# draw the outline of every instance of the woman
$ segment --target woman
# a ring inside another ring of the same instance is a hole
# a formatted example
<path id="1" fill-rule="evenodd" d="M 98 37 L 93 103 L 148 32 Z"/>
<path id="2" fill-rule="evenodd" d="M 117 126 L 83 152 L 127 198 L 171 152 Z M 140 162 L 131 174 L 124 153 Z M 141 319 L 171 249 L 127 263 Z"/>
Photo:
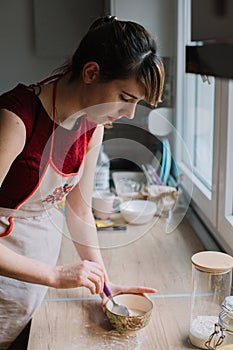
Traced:
<path id="1" fill-rule="evenodd" d="M 59 288 L 73 288 L 85 285 L 93 294 L 103 295 L 103 283 L 107 282 L 113 293 L 154 293 L 156 289 L 143 287 L 124 287 L 110 282 L 100 253 L 91 203 L 95 167 L 103 135 L 103 125 L 123 117 L 133 118 L 136 104 L 142 99 L 155 106 L 161 98 L 164 77 L 163 64 L 156 54 L 156 44 L 147 31 L 138 24 L 126 21 L 119 21 L 114 17 L 106 17 L 95 20 L 73 56 L 71 62 L 62 67 L 57 74 L 40 83 L 29 86 L 20 84 L 0 97 L 0 263 L 0 349 L 26 349 L 31 317 L 45 296 L 48 287 Z M 66 220 L 72 238 L 82 261 L 64 266 L 56 266 L 61 240 L 63 216 L 55 207 L 66 195 Z"/>

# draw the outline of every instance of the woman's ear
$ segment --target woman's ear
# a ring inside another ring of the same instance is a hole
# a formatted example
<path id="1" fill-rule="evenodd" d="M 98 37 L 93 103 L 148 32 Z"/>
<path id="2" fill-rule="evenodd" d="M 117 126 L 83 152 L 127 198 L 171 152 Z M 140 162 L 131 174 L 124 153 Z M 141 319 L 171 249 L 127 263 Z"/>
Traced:
<path id="1" fill-rule="evenodd" d="M 98 63 L 94 62 L 88 62 L 84 65 L 82 75 L 84 83 L 89 84 L 93 83 L 98 77 L 99 75 L 100 69 Z"/>

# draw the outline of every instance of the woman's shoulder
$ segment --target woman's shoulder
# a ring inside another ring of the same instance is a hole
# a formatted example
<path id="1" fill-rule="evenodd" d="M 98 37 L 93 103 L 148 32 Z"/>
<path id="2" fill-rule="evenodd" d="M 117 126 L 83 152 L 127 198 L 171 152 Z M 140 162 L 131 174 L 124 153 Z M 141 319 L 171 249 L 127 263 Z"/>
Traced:
<path id="1" fill-rule="evenodd" d="M 36 115 L 35 111 L 37 110 L 38 103 L 38 98 L 33 91 L 28 88 L 25 84 L 19 82 L 15 87 L 8 91 L 3 93 L 0 97 L 0 109 L 6 109 L 15 114 L 22 120 L 26 128 L 27 132 L 27 137 L 29 137 L 35 121 Z"/>
<path id="2" fill-rule="evenodd" d="M 21 83 L 18 84 L 18 85 L 4 93 L 0 96 L 0 108 L 5 109 L 7 109 L 16 114 L 20 117 L 24 114 L 24 112 L 30 108 L 33 103 L 35 103 L 32 92 L 29 90 L 27 86 Z"/>

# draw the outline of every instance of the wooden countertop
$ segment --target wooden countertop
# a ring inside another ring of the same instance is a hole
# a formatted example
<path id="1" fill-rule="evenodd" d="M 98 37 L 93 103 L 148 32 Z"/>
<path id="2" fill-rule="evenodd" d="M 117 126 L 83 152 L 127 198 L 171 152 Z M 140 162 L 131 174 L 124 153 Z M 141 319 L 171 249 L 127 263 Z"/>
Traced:
<path id="1" fill-rule="evenodd" d="M 34 317 L 29 344 L 29 350 L 74 350 L 78 349 L 99 350 L 107 349 L 120 350 L 172 350 L 195 349 L 188 341 L 189 318 L 190 312 L 189 308 L 191 288 L 191 256 L 195 253 L 205 249 L 188 222 L 184 219 L 178 227 L 171 233 L 164 233 L 165 219 L 155 218 L 153 222 L 142 226 L 129 225 L 126 231 L 108 231 L 99 233 L 100 246 L 105 263 L 111 279 L 122 284 L 133 285 L 144 285 L 156 288 L 159 293 L 149 296 L 153 299 L 154 307 L 150 323 L 143 329 L 137 332 L 123 335 L 113 330 L 101 308 L 99 297 L 91 295 L 87 289 L 83 288 L 68 290 L 61 290 L 49 289 L 47 296 Z M 68 235 L 63 235 L 63 240 L 59 263 L 65 263 L 80 260 Z"/>

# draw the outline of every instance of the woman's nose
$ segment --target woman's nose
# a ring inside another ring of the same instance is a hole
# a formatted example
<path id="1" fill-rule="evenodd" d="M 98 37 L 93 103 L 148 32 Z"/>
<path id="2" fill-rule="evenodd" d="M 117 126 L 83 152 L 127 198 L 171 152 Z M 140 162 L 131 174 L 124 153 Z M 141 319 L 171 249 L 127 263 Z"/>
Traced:
<path id="1" fill-rule="evenodd" d="M 129 119 L 133 119 L 135 115 L 136 104 L 131 103 L 129 104 L 128 102 L 127 106 L 123 106 L 125 107 L 123 108 L 119 111 L 120 116 L 125 117 Z"/>

